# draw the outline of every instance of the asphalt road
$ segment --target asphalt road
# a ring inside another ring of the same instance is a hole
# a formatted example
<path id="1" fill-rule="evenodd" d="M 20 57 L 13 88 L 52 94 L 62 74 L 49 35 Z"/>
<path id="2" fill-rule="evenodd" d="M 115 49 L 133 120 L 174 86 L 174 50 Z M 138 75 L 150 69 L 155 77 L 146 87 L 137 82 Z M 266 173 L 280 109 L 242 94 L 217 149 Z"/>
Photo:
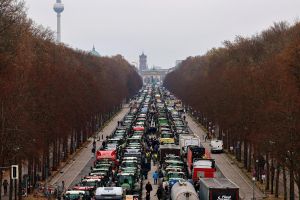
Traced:
<path id="1" fill-rule="evenodd" d="M 242 172 L 240 168 L 232 163 L 229 159 L 226 154 L 222 153 L 223 154 L 211 154 L 211 157 L 216 160 L 215 161 L 217 166 L 220 171 L 218 172 L 217 176 L 223 176 L 223 175 L 228 179 L 235 183 L 239 188 L 240 194 L 241 199 L 249 200 L 252 199 L 253 195 L 253 184 L 251 180 Z M 188 115 L 187 114 L 186 119 L 186 120 L 190 129 L 194 134 L 202 139 L 205 134 L 204 130 Z M 254 187 L 255 191 L 255 196 L 256 200 L 263 199 L 264 195 L 257 187 Z M 203 146 L 206 148 L 210 149 L 209 142 L 202 142 Z"/>

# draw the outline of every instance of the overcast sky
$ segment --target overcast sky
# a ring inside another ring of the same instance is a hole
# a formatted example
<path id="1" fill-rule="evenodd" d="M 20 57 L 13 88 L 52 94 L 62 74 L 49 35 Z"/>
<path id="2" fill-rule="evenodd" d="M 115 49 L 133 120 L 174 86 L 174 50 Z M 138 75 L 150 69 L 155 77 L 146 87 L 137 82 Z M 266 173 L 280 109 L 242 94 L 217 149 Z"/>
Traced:
<path id="1" fill-rule="evenodd" d="M 130 62 L 138 62 L 138 56 L 143 50 L 148 56 L 148 66 L 160 66 L 164 68 L 173 67 L 176 60 L 182 60 L 189 56 L 200 55 L 212 48 L 221 46 L 223 40 L 233 40 L 236 35 L 249 36 L 258 33 L 272 25 L 274 22 L 285 21 L 292 23 L 299 18 L 300 12 L 300 0 L 178 0 L 62 0 L 65 6 L 65 10 L 62 14 L 62 41 L 72 47 L 91 51 L 93 44 L 101 55 L 107 56 L 122 54 Z M 53 5 L 56 0 L 25 0 L 28 11 L 28 15 L 37 23 L 56 31 L 56 15 L 53 10 Z"/>

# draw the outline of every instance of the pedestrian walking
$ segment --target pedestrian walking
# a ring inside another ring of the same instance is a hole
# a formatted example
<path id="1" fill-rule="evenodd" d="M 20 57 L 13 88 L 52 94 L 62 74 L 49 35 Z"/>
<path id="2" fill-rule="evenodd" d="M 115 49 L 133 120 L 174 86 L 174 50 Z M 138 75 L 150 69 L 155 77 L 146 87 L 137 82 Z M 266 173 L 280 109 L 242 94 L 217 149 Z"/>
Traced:
<path id="1" fill-rule="evenodd" d="M 148 169 L 147 171 L 146 167 L 142 169 L 142 172 L 145 180 L 149 179 L 148 178 Z"/>
<path id="2" fill-rule="evenodd" d="M 156 171 L 154 172 L 153 173 L 154 185 L 156 185 L 159 177 L 159 175 L 157 171 Z"/>
<path id="3" fill-rule="evenodd" d="M 150 151 L 147 151 L 146 154 L 147 163 L 150 163 L 151 161 L 151 155 Z"/>
<path id="4" fill-rule="evenodd" d="M 154 149 L 155 152 L 158 152 L 159 150 L 159 144 L 158 146 L 157 142 L 155 142 Z"/>
<path id="5" fill-rule="evenodd" d="M 151 184 L 149 180 L 147 184 L 146 184 L 145 188 L 147 192 L 148 194 L 149 192 L 149 199 L 150 197 L 150 193 L 153 189 Z"/>
<path id="6" fill-rule="evenodd" d="M 158 199 L 159 200 L 161 200 L 163 195 L 163 190 L 162 185 L 159 185 L 157 190 L 156 195 Z"/>
<path id="7" fill-rule="evenodd" d="M 3 182 L 4 195 L 6 196 L 7 194 L 8 185 L 8 181 L 5 179 Z"/>
<path id="8" fill-rule="evenodd" d="M 66 190 L 65 189 L 65 182 L 66 181 L 62 180 L 62 191 Z"/>
<path id="9" fill-rule="evenodd" d="M 146 200 L 150 200 L 150 192 L 146 192 Z"/>

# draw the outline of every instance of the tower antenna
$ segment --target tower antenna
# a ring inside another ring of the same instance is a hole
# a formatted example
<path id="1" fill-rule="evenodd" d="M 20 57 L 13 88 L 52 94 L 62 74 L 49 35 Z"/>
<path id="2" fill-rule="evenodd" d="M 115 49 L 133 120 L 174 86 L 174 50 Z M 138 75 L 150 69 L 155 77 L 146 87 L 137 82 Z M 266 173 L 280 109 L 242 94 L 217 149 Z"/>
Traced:
<path id="1" fill-rule="evenodd" d="M 53 8 L 54 10 L 57 14 L 57 36 L 56 40 L 58 44 L 59 43 L 61 42 L 61 14 L 64 10 L 64 6 L 61 1 L 62 0 L 56 0 L 56 3 L 55 3 Z"/>

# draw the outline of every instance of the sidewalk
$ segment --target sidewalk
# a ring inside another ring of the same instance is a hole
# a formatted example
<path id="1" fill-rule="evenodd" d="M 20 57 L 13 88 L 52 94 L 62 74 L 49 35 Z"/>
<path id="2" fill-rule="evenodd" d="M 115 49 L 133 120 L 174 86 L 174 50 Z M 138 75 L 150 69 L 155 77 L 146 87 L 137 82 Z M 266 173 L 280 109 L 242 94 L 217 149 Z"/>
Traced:
<path id="1" fill-rule="evenodd" d="M 80 152 L 78 154 L 73 160 L 62 169 L 61 168 L 60 173 L 56 174 L 49 182 L 49 185 L 56 186 L 61 186 L 63 180 L 64 182 L 64 187 L 65 189 L 69 188 L 71 184 L 74 180 L 85 167 L 93 156 L 93 154 L 91 153 L 93 138 L 89 138 L 89 142 L 87 146 Z M 103 130 L 98 133 L 97 132 L 97 136 L 103 137 L 104 139 L 113 132 L 117 125 L 117 122 L 122 120 L 123 117 L 128 113 L 129 109 L 128 105 L 125 105 L 119 113 L 105 126 Z M 98 150 L 102 144 L 102 140 L 98 141 L 96 141 L 96 146 Z"/>
<path id="2" fill-rule="evenodd" d="M 224 176 L 229 179 L 233 182 L 239 187 L 241 199 L 248 200 L 252 199 L 253 195 L 253 184 L 251 180 L 246 176 L 238 166 L 232 164 L 232 163 L 225 153 L 221 154 L 212 154 L 211 157 L 215 160 L 216 164 Z M 191 130 L 195 135 L 200 137 L 202 141 L 204 137 L 205 133 L 203 129 L 188 115 L 186 115 L 186 120 L 188 123 L 188 125 Z M 255 185 L 255 196 L 256 200 L 263 199 L 264 195 Z M 202 142 L 203 146 L 208 149 L 210 149 L 209 144 L 209 142 Z"/>
<path id="3" fill-rule="evenodd" d="M 151 184 L 153 189 L 150 194 L 150 198 L 151 200 L 155 200 L 158 199 L 155 195 L 157 191 L 158 185 L 154 185 L 154 180 L 152 176 L 152 174 L 156 171 L 158 167 L 158 162 L 154 167 L 152 160 L 151 163 L 151 169 L 148 173 L 148 178 L 147 180 L 143 180 L 142 198 L 142 200 L 144 200 L 146 199 L 146 192 L 145 187 L 149 180 Z"/>

